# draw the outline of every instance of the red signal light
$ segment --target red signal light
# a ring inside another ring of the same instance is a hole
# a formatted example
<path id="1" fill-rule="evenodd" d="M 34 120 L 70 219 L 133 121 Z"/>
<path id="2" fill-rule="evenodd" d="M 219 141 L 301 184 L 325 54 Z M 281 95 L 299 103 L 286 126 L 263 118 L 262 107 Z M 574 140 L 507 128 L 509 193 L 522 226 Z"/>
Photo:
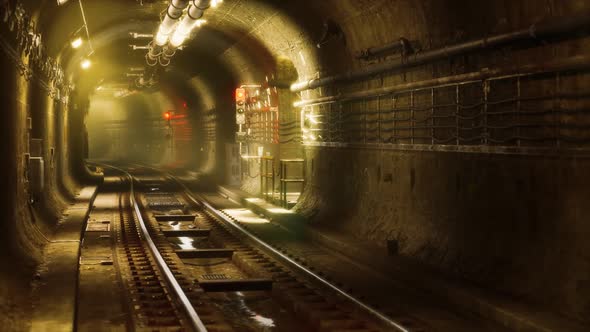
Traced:
<path id="1" fill-rule="evenodd" d="M 165 112 L 164 115 L 164 119 L 166 120 L 170 120 L 171 118 L 171 112 Z"/>
<path id="2" fill-rule="evenodd" d="M 244 100 L 246 96 L 246 94 L 245 89 L 241 88 L 237 88 L 235 93 L 236 101 Z"/>

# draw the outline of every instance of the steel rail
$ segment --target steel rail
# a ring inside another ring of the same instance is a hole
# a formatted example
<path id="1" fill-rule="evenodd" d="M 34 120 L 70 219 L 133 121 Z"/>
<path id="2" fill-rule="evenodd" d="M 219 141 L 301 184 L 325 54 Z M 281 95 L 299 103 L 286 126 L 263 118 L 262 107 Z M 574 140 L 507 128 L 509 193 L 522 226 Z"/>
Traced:
<path id="1" fill-rule="evenodd" d="M 181 303 L 186 315 L 189 319 L 190 324 L 194 331 L 201 332 L 207 332 L 207 330 L 190 301 L 186 295 L 154 243 L 150 235 L 138 205 L 135 199 L 134 190 L 134 183 L 133 176 L 126 171 L 118 167 L 106 164 L 96 163 L 97 164 L 123 173 L 130 181 L 130 202 L 133 208 L 141 229 L 142 235 L 145 239 L 151 252 L 155 259 L 158 266 L 159 267 L 176 296 Z"/>
<path id="2" fill-rule="evenodd" d="M 338 287 L 334 285 L 325 279 L 297 262 L 269 245 L 254 235 L 224 214 L 220 211 L 216 209 L 207 202 L 201 199 L 201 205 L 218 218 L 222 219 L 226 223 L 248 237 L 248 238 L 288 263 L 309 277 L 319 282 L 356 305 L 387 326 L 394 328 L 398 331 L 403 332 L 408 332 L 410 331 L 401 325 L 383 314 L 369 305 L 364 303 L 350 294 Z M 188 191 L 187 196 L 197 204 L 197 199 Z"/>
<path id="3" fill-rule="evenodd" d="M 399 332 L 409 332 L 411 331 L 374 308 L 358 299 L 344 290 L 334 285 L 324 278 L 274 248 L 232 220 L 226 215 L 212 206 L 202 198 L 197 199 L 188 187 L 174 176 L 169 173 L 153 167 L 142 165 L 137 165 L 142 167 L 151 169 L 162 173 L 178 184 L 184 189 L 187 196 L 193 203 L 204 208 L 216 217 L 232 227 L 239 232 L 246 236 L 252 241 L 259 245 L 263 248 L 309 277 L 317 281 L 360 308 L 386 326 L 394 329 Z"/>

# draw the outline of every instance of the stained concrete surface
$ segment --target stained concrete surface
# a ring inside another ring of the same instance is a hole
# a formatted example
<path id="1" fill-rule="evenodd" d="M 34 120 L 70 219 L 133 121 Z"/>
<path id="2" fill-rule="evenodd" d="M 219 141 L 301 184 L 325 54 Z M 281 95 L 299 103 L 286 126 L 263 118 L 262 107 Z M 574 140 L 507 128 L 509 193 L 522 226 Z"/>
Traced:
<path id="1" fill-rule="evenodd" d="M 351 273 L 352 277 L 364 276 L 368 273 L 375 273 L 397 285 L 397 290 L 391 289 L 391 299 L 405 294 L 411 298 L 422 298 L 427 297 L 434 302 L 444 303 L 443 307 L 452 307 L 484 317 L 509 330 L 528 331 L 559 330 L 564 329 L 568 331 L 585 331 L 586 328 L 540 307 L 524 302 L 520 299 L 504 294 L 487 290 L 465 280 L 458 279 L 443 271 L 437 270 L 396 253 L 391 253 L 384 247 L 329 226 L 308 224 L 305 218 L 292 211 L 286 211 L 261 199 L 252 199 L 249 194 L 236 188 L 224 186 L 219 188 L 226 201 L 219 197 L 208 196 L 215 205 L 230 209 L 225 212 L 231 215 L 236 211 L 240 211 L 236 218 L 247 216 L 251 219 L 265 217 L 279 228 L 266 225 L 253 225 L 254 229 L 259 228 L 261 237 L 272 243 L 278 243 L 287 247 L 289 251 L 306 258 L 325 251 L 331 254 L 342 255 L 342 259 L 355 266 L 358 273 Z M 346 287 L 363 282 L 362 280 L 345 282 Z M 244 212 L 238 203 L 243 204 L 253 212 Z M 334 263 L 328 261 L 319 265 L 323 268 Z M 408 289 L 412 289 L 416 293 L 408 295 Z M 337 267 L 332 274 L 338 275 Z M 313 247 L 320 248 L 314 251 Z"/>
<path id="2" fill-rule="evenodd" d="M 38 276 L 33 286 L 34 308 L 32 318 L 31 331 L 75 331 L 74 325 L 77 296 L 78 269 L 81 235 L 96 194 L 97 186 L 89 186 L 82 189 L 71 207 L 64 212 L 64 217 L 51 241 L 47 246 L 44 255 L 43 263 L 38 267 Z"/>

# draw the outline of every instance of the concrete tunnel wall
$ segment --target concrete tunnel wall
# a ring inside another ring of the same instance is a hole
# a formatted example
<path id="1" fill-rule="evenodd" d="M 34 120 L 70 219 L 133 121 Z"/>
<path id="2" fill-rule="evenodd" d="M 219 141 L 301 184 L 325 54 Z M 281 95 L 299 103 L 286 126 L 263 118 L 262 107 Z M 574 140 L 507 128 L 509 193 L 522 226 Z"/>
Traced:
<path id="1" fill-rule="evenodd" d="M 518 297 L 577 319 L 587 320 L 589 304 L 588 244 L 585 238 L 588 231 L 583 203 L 590 195 L 586 171 L 588 158 L 577 156 L 538 156 L 480 152 L 471 153 L 415 151 L 400 149 L 349 149 L 305 147 L 308 183 L 296 210 L 309 217 L 313 224 L 338 229 L 385 248 L 387 240 L 397 241 L 401 255 L 415 258 L 448 274 L 461 277 L 479 285 Z M 264 45 L 279 40 L 268 49 L 275 56 L 283 56 L 293 61 L 301 80 L 315 77 L 317 73 L 335 73 L 369 65 L 353 58 L 356 53 L 367 48 L 392 42 L 401 36 L 420 43 L 424 50 L 484 36 L 521 29 L 544 19 L 571 15 L 589 9 L 584 1 L 549 1 L 542 7 L 535 1 L 519 1 L 510 3 L 455 1 L 323 1 L 310 4 L 303 12 L 292 11 L 292 19 L 310 29 L 302 36 L 290 35 L 288 30 L 279 29 L 274 16 L 256 27 L 256 35 Z M 441 61 L 353 85 L 342 84 L 338 89 L 350 91 L 410 82 L 470 72 L 484 68 L 501 68 L 532 61 L 542 63 L 556 58 L 582 54 L 589 46 L 588 38 L 545 45 L 537 43 L 523 48 L 505 48 L 501 51 L 485 51 Z M 346 41 L 333 40 L 318 51 L 309 48 L 314 35 L 320 36 L 319 22 L 303 17 L 307 11 L 321 17 L 332 19 L 342 27 Z M 223 59 L 246 80 L 256 75 L 257 70 L 243 63 L 239 44 L 223 53 Z M 565 84 L 570 90 L 581 90 L 588 83 L 584 77 Z M 258 194 L 255 178 L 245 189 Z M 301 54 L 312 54 L 309 64 Z M 303 93 L 304 98 L 313 96 L 317 91 Z M 281 47 L 280 40 L 289 40 L 288 46 Z M 548 93 L 546 87 L 536 92 Z"/>
<path id="2" fill-rule="evenodd" d="M 25 79 L 17 70 L 12 61 L 3 52 L 0 56 L 1 70 L 4 78 L 0 98 L 3 106 L 2 137 L 2 168 L 1 186 L 4 192 L 1 202 L 0 263 L 0 309 L 3 313 L 0 317 L 0 325 L 7 330 L 23 330 L 27 320 L 30 308 L 30 286 L 36 267 L 41 261 L 42 250 L 47 241 L 45 237 L 49 237 L 69 199 L 73 197 L 78 187 L 77 182 L 71 176 L 67 138 L 68 134 L 62 130 L 66 127 L 68 109 L 67 105 L 53 102 L 38 85 Z M 30 153 L 30 137 L 42 139 L 42 155 L 45 161 L 45 171 L 44 192 L 33 193 L 30 187 L 30 176 L 26 177 L 26 154 Z M 36 128 L 29 130 L 29 118 L 36 118 L 32 124 Z M 55 152 L 52 158 L 51 149 Z M 36 121 L 39 117 L 44 121 Z M 33 104 L 33 98 L 38 99 Z"/>
<path id="3" fill-rule="evenodd" d="M 487 288 L 517 296 L 527 301 L 577 319 L 589 320 L 590 277 L 587 212 L 583 205 L 590 196 L 587 158 L 578 156 L 509 155 L 483 152 L 442 152 L 395 149 L 344 149 L 307 146 L 299 147 L 307 162 L 307 185 L 296 210 L 309 218 L 311 225 L 335 228 L 385 248 L 386 240 L 397 240 L 400 254 Z M 195 108 L 201 113 L 215 108 L 218 112 L 231 111 L 233 85 L 253 80 L 259 81 L 276 69 L 277 59 L 282 58 L 292 63 L 300 80 L 370 65 L 353 57 L 359 50 L 392 42 L 401 37 L 419 41 L 424 49 L 526 27 L 542 18 L 565 16 L 590 9 L 586 1 L 546 1 L 543 6 L 532 0 L 505 2 L 441 1 L 311 0 L 269 5 L 262 1 L 238 1 L 230 14 L 223 13 L 234 44 L 219 56 L 221 75 L 206 71 L 187 84 L 194 88 Z M 1 97 L 7 111 L 2 126 L 2 153 L 7 157 L 3 167 L 2 187 L 12 194 L 2 201 L 1 267 L 11 270 L 2 272 L 0 287 L 0 310 L 15 313 L 0 319 L 0 324 L 20 330 L 26 315 L 28 284 L 40 259 L 45 240 L 40 232 L 51 232 L 62 209 L 88 175 L 84 165 L 84 120 L 88 106 L 85 95 L 79 95 L 72 104 L 54 103 L 34 84 L 23 79 L 6 56 L 1 55 L 2 72 L 7 79 Z M 344 91 L 391 85 L 468 72 L 487 67 L 503 67 L 588 52 L 590 42 L 585 38 L 553 44 L 537 44 L 521 49 L 509 48 L 453 58 L 362 83 L 338 86 Z M 46 163 L 46 189 L 31 210 L 22 155 L 28 151 L 27 116 L 34 116 L 34 131 L 43 141 L 44 158 L 50 159 L 49 150 L 55 147 L 55 164 Z M 190 165 L 192 170 L 222 173 L 224 144 L 233 141 L 233 117 L 223 113 L 217 119 L 216 142 L 208 141 L 205 155 Z M 345 40 L 332 40 L 320 49 L 315 48 L 326 17 L 338 23 L 344 32 Z M 330 94 L 330 88 L 303 93 L 304 98 Z M 574 90 L 589 86 L 582 78 L 570 86 Z M 256 194 L 256 188 L 253 184 L 244 188 Z M 37 3 L 30 2 L 28 8 L 38 10 Z"/>
<path id="4" fill-rule="evenodd" d="M 503 293 L 511 294 L 581 320 L 588 320 L 590 303 L 588 243 L 585 239 L 589 230 L 584 220 L 588 218 L 584 203 L 590 196 L 589 181 L 587 173 L 588 159 L 574 156 L 546 156 L 504 155 L 496 153 L 467 153 L 391 150 L 367 150 L 319 148 L 306 148 L 308 183 L 302 200 L 297 209 L 316 222 L 331 227 L 341 227 L 347 232 L 385 247 L 387 239 L 397 241 L 401 255 L 415 258 L 449 273 Z M 420 41 L 427 50 L 458 40 L 465 40 L 526 27 L 542 18 L 571 15 L 588 9 L 588 3 L 581 1 L 550 1 L 545 8 L 534 1 L 518 1 L 507 4 L 455 1 L 376 2 L 365 11 L 357 7 L 357 15 L 351 15 L 355 8 L 335 5 L 335 20 L 341 23 L 347 37 L 347 48 L 353 52 L 375 45 L 381 45 L 400 36 Z M 514 63 L 543 62 L 559 57 L 583 54 L 590 44 L 586 39 L 556 45 L 520 50 L 505 49 L 504 53 L 486 52 L 420 67 L 400 75 L 390 75 L 383 78 L 389 85 L 467 72 L 481 68 L 509 66 Z M 574 80 L 570 91 L 583 90 L 588 83 L 587 79 Z M 385 30 L 391 17 L 396 17 L 399 24 Z M 372 81 L 359 87 L 379 86 L 379 82 Z"/>

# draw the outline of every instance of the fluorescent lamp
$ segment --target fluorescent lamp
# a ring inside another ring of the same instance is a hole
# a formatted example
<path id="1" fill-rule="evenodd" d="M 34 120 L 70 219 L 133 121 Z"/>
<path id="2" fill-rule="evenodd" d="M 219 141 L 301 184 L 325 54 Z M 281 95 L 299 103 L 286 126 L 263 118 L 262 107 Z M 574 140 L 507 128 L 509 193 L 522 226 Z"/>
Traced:
<path id="1" fill-rule="evenodd" d="M 199 19 L 189 24 L 184 21 L 179 24 L 172 35 L 170 39 L 170 43 L 172 47 L 177 48 L 181 46 L 186 40 L 190 35 L 192 31 L 195 27 L 200 27 L 208 22 L 203 19 Z"/>
<path id="2" fill-rule="evenodd" d="M 86 70 L 90 68 L 92 64 L 90 60 L 88 59 L 84 59 L 81 63 L 81 68 L 85 70 Z"/>
<path id="3" fill-rule="evenodd" d="M 71 46 L 74 50 L 75 49 L 79 48 L 83 43 L 83 41 L 81 37 L 79 37 L 73 40 L 72 39 Z"/>

